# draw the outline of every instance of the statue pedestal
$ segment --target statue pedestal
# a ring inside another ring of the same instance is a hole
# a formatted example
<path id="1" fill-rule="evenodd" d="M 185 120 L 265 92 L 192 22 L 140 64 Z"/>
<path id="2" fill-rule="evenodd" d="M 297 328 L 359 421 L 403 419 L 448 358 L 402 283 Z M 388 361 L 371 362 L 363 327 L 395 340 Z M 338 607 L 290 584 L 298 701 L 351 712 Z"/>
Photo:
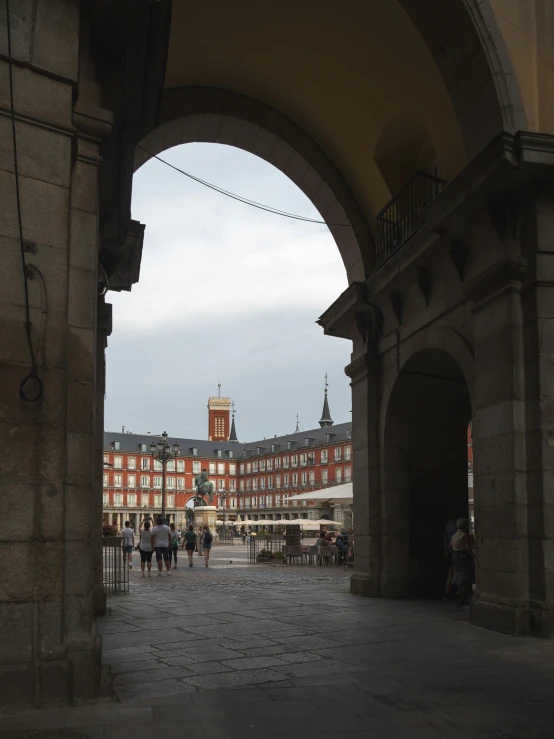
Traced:
<path id="1" fill-rule="evenodd" d="M 207 524 L 213 532 L 215 532 L 217 516 L 217 506 L 206 506 L 196 506 L 194 510 L 195 514 L 194 523 L 196 527 L 201 527 Z"/>

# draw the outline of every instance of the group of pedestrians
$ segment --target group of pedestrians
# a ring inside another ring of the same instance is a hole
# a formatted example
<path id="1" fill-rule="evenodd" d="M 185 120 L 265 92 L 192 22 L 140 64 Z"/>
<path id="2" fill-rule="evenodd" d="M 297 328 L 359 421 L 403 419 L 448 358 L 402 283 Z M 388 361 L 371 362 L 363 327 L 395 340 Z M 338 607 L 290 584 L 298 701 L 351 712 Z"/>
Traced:
<path id="1" fill-rule="evenodd" d="M 139 543 L 134 545 L 135 533 L 129 520 L 122 529 L 124 562 L 128 564 L 129 570 L 133 568 L 132 556 L 134 549 L 139 551 L 142 577 L 151 576 L 152 564 L 152 557 L 154 553 L 158 571 L 158 576 L 162 576 L 165 564 L 166 575 L 170 576 L 173 562 L 173 569 L 177 569 L 178 553 L 179 549 L 185 549 L 188 556 L 189 567 L 193 567 L 193 556 L 196 551 L 204 557 L 205 566 L 209 567 L 210 554 L 213 541 L 213 536 L 208 525 L 200 527 L 197 534 L 193 525 L 189 525 L 187 531 L 183 534 L 172 522 L 168 527 L 159 516 L 156 521 L 156 525 L 152 527 L 150 520 L 146 518 L 139 533 Z"/>

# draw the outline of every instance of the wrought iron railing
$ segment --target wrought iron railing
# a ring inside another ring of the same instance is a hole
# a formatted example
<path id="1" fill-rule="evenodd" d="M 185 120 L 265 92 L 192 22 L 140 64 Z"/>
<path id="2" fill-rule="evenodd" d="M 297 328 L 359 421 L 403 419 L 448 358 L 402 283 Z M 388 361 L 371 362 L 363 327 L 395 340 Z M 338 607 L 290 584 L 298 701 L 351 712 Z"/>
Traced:
<path id="1" fill-rule="evenodd" d="M 127 558 L 123 550 L 123 537 L 119 536 L 105 536 L 102 541 L 103 547 L 103 586 L 106 596 L 123 595 L 129 591 L 129 574 Z"/>
<path id="2" fill-rule="evenodd" d="M 426 209 L 443 190 L 446 185 L 445 180 L 421 171 L 416 173 L 404 187 L 377 215 L 377 265 L 380 265 L 405 244 L 408 240 L 421 226 L 421 216 Z"/>

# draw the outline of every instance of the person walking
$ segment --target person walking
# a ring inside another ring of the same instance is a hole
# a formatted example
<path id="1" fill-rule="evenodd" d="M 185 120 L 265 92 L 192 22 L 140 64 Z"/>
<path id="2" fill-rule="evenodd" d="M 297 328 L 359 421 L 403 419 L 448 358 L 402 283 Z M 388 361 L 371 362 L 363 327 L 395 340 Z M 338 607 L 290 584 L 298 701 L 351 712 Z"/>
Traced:
<path id="1" fill-rule="evenodd" d="M 123 557 L 124 565 L 128 562 L 129 569 L 132 569 L 132 555 L 134 544 L 134 536 L 135 532 L 131 527 L 130 521 L 126 521 L 125 526 L 121 530 L 121 534 L 123 538 Z"/>
<path id="2" fill-rule="evenodd" d="M 452 550 L 452 560 L 454 572 L 453 585 L 457 588 L 458 602 L 461 605 L 468 605 L 471 596 L 474 568 L 474 554 L 470 543 L 469 532 L 469 524 L 467 519 L 458 519 L 456 523 L 456 531 L 453 535 L 451 540 Z"/>
<path id="3" fill-rule="evenodd" d="M 198 536 L 194 530 L 194 526 L 191 524 L 188 529 L 183 538 L 183 546 L 187 552 L 188 557 L 189 561 L 189 567 L 193 567 L 193 554 L 195 550 L 196 546 L 196 541 Z"/>
<path id="4" fill-rule="evenodd" d="M 204 525 L 203 534 L 202 544 L 205 562 L 205 566 L 208 567 L 209 565 L 210 552 L 211 550 L 213 540 L 213 536 L 211 533 L 208 525 Z"/>
<path id="5" fill-rule="evenodd" d="M 145 577 L 145 570 L 147 567 L 148 577 L 150 577 L 152 564 L 151 563 L 153 550 L 152 543 L 152 534 L 150 520 L 146 520 L 143 527 L 140 532 L 140 537 L 138 546 L 140 555 L 141 563 L 142 577 Z"/>
<path id="6" fill-rule="evenodd" d="M 162 576 L 163 565 L 162 560 L 165 564 L 168 577 L 171 574 L 170 569 L 170 551 L 172 536 L 170 527 L 163 523 L 163 518 L 157 517 L 156 526 L 152 529 L 151 536 L 152 547 L 155 549 L 158 568 L 158 576 Z"/>
<path id="7" fill-rule="evenodd" d="M 170 567 L 173 558 L 174 564 L 173 568 L 177 570 L 177 554 L 178 548 L 180 544 L 181 538 L 181 531 L 176 528 L 174 523 L 170 523 L 171 537 L 170 560 Z"/>

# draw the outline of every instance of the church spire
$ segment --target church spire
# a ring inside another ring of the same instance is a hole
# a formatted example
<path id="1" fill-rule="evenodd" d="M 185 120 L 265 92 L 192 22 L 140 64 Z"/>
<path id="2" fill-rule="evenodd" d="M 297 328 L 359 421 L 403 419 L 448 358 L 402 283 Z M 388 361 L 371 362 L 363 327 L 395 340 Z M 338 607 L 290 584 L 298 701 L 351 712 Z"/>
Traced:
<path id="1" fill-rule="evenodd" d="M 232 422 L 230 434 L 229 439 L 230 442 L 238 442 L 236 431 L 235 422 L 235 405 L 233 401 L 232 406 Z"/>
<path id="2" fill-rule="evenodd" d="M 325 377 L 324 402 L 323 407 L 322 416 L 319 422 L 320 427 L 328 427 L 333 425 L 333 421 L 331 418 L 328 401 L 328 376 L 326 372 Z"/>

